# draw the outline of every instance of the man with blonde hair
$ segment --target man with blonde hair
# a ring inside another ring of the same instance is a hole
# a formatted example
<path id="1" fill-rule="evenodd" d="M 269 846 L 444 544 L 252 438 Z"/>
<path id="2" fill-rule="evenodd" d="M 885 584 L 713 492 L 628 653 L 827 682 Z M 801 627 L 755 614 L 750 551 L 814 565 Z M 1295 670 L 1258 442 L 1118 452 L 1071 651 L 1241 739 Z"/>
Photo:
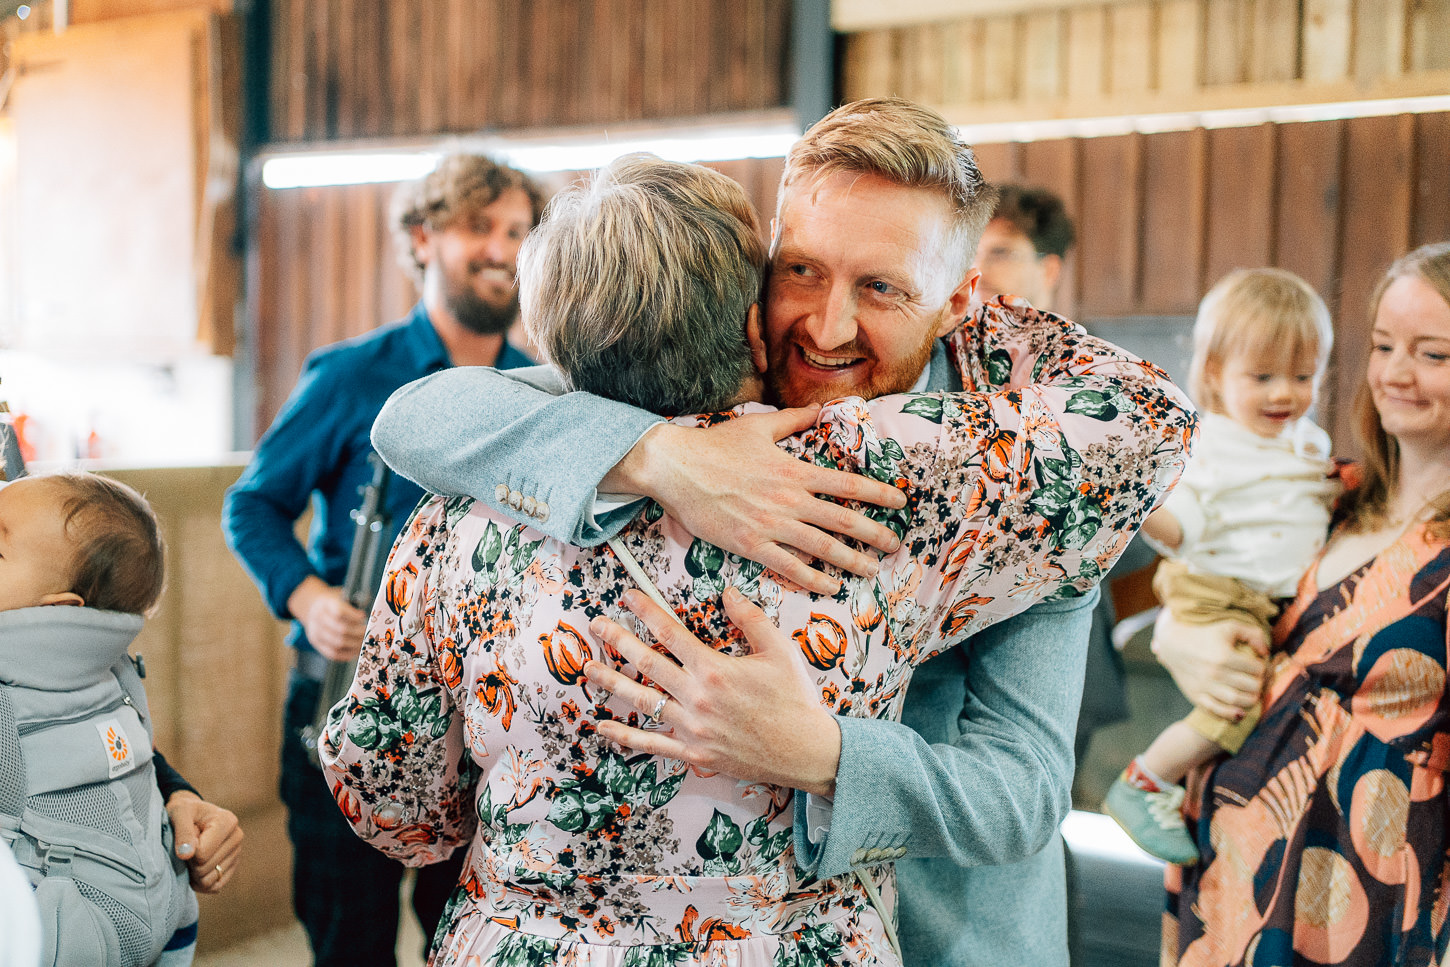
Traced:
<path id="1" fill-rule="evenodd" d="M 797 409 L 733 420 L 703 431 L 672 425 L 630 407 L 573 394 L 552 401 L 489 371 L 451 373 L 407 387 L 390 401 L 374 430 L 379 450 L 402 473 L 437 491 L 471 494 L 506 514 L 514 492 L 553 507 L 546 533 L 582 544 L 598 543 L 627 523 L 640 507 L 598 498 L 598 491 L 649 495 L 697 537 L 766 566 L 785 580 L 827 596 L 843 593 L 838 568 L 871 577 L 879 568 L 867 545 L 891 553 L 902 546 L 886 524 L 902 513 L 900 495 L 861 474 L 843 474 L 789 457 L 773 441 L 814 425 L 817 404 L 840 397 L 918 392 L 923 413 L 995 401 L 1036 409 L 1045 398 L 1039 389 L 1008 386 L 1030 378 L 1005 355 L 975 357 L 972 340 L 1044 319 L 1023 303 L 984 309 L 961 327 L 974 299 L 973 251 L 993 205 L 969 149 L 939 115 L 898 99 L 873 99 L 843 106 L 813 127 L 788 155 L 773 231 L 763 328 L 769 398 Z M 1058 825 L 1069 807 L 1072 743 L 1095 573 L 1056 600 L 984 632 L 921 665 L 904 700 L 902 724 L 876 718 L 865 701 L 829 718 L 819 715 L 823 698 L 777 661 L 711 655 L 708 669 L 683 662 L 702 687 L 670 692 L 657 708 L 666 733 L 601 722 L 600 735 L 634 750 L 675 758 L 743 780 L 796 788 L 794 844 L 800 866 L 821 879 L 889 861 L 916 858 L 913 870 L 901 865 L 901 942 L 907 964 L 1066 963 L 1066 906 Z M 1140 485 L 1069 461 L 1063 478 L 1039 504 L 1064 547 L 1095 539 L 1105 519 L 1102 508 Z M 1038 435 L 1010 429 L 973 473 L 1016 472 Z M 1053 843 L 1055 851 L 1033 874 L 1005 882 L 980 877 L 982 865 L 1020 861 Z M 949 535 L 928 530 L 908 550 L 928 563 L 942 561 Z M 1137 432 L 1127 410 L 1099 408 L 1097 419 L 1130 436 Z M 931 520 L 961 508 L 921 501 L 906 516 Z M 884 508 L 859 514 L 817 495 L 875 502 Z M 596 663 L 585 670 L 596 684 L 625 686 Z M 916 643 L 931 653 L 952 637 L 946 628 Z M 1002 507 L 984 504 L 973 510 L 989 529 Z M 1164 464 L 1138 468 L 1151 479 L 1174 472 Z M 1182 455 L 1175 443 L 1159 455 L 1176 466 Z M 814 571 L 794 551 L 828 565 Z M 895 594 L 913 593 L 905 574 Z M 1145 366 L 1160 389 L 1167 378 Z"/>
<path id="2" fill-rule="evenodd" d="M 277 617 L 293 620 L 288 642 L 297 651 L 284 713 L 280 784 L 293 848 L 293 908 L 307 932 L 316 965 L 394 964 L 398 903 L 377 903 L 377 897 L 397 897 L 403 867 L 356 840 L 303 747 L 302 728 L 312 723 L 328 662 L 354 660 L 362 643 L 366 615 L 341 593 L 357 526 L 350 516 L 371 476 L 369 428 L 388 394 L 406 382 L 455 365 L 518 367 L 532 362 L 505 340 L 517 312 L 515 277 L 519 247 L 542 213 L 544 195 L 528 177 L 483 155 L 459 152 L 445 155 L 431 174 L 401 186 L 394 200 L 394 234 L 403 264 L 413 273 L 421 299 L 405 319 L 312 353 L 285 405 L 255 449 L 251 462 L 226 497 L 222 521 L 226 539 Z M 412 904 L 429 939 L 457 879 L 458 862 L 421 870 Z M 389 543 L 423 492 L 401 479 L 389 487 L 385 509 L 394 524 Z M 307 549 L 295 538 L 295 523 L 310 505 L 314 513 Z"/>

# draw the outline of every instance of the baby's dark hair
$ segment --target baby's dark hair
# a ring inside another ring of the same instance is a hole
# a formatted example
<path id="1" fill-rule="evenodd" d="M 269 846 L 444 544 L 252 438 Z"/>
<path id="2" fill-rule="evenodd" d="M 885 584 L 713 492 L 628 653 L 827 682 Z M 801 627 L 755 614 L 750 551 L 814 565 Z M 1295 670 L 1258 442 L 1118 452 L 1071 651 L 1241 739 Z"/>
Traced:
<path id="1" fill-rule="evenodd" d="M 132 487 L 110 478 L 83 472 L 66 472 L 44 477 L 68 491 L 62 502 L 65 532 L 77 549 L 72 591 L 82 598 L 86 607 L 144 615 L 154 607 L 164 587 L 164 546 L 157 517 L 145 498 Z"/>

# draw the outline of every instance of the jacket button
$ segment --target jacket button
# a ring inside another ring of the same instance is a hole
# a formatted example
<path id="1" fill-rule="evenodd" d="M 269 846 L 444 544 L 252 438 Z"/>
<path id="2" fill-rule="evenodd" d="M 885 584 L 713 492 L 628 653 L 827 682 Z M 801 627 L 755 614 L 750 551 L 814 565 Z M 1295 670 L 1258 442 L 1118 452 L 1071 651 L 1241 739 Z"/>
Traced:
<path id="1" fill-rule="evenodd" d="M 499 483 L 495 489 L 495 493 L 496 501 L 500 504 L 508 503 L 509 493 L 509 488 L 505 483 Z"/>
<path id="2" fill-rule="evenodd" d="M 537 500 L 534 517 L 541 523 L 548 521 L 550 511 L 546 502 L 542 500 Z"/>
<path id="3" fill-rule="evenodd" d="M 518 490 L 510 490 L 508 496 L 508 505 L 515 510 L 520 510 L 523 502 L 523 496 Z"/>
<path id="4" fill-rule="evenodd" d="M 525 496 L 522 502 L 522 511 L 526 516 L 533 517 L 536 515 L 536 500 L 531 496 Z"/>

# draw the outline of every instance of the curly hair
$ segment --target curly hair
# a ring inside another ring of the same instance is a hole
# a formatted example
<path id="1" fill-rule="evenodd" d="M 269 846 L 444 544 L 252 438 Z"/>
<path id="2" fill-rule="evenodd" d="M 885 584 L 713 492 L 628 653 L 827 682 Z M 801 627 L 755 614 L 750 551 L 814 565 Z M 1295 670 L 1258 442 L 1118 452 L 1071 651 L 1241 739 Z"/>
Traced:
<path id="1" fill-rule="evenodd" d="M 1004 219 L 1030 241 L 1039 256 L 1050 255 L 1065 256 L 1076 240 L 1075 228 L 1060 197 L 1045 189 L 1013 184 L 1002 184 L 998 186 L 999 195 L 997 205 L 991 219 Z"/>
<path id="2" fill-rule="evenodd" d="M 433 171 L 419 179 L 401 184 L 393 196 L 391 213 L 392 229 L 400 263 L 417 282 L 421 282 L 423 268 L 414 251 L 412 230 L 418 226 L 444 227 L 491 204 L 505 192 L 515 189 L 524 191 L 529 199 L 533 215 L 533 226 L 538 224 L 547 200 L 543 189 L 523 172 L 501 164 L 486 155 L 456 151 L 442 157 Z"/>

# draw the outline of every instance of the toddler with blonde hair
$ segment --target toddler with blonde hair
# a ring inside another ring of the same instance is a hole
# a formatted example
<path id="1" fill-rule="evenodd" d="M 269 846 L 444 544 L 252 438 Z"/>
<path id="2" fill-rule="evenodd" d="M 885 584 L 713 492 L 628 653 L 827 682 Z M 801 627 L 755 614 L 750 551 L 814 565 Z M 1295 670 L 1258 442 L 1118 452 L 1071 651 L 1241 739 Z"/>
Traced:
<path id="1" fill-rule="evenodd" d="M 1329 313 L 1323 301 L 1304 280 L 1283 269 L 1236 270 L 1217 283 L 1202 300 L 1194 327 L 1191 389 L 1203 412 L 1199 444 L 1177 489 L 1145 522 L 1143 535 L 1167 557 L 1154 578 L 1154 591 L 1178 620 L 1202 625 L 1235 618 L 1269 631 L 1270 624 L 1327 538 L 1331 503 L 1340 490 L 1332 474 L 1329 437 L 1307 417 L 1333 341 Z M 1258 720 L 1258 706 L 1231 722 L 1200 708 L 1163 731 L 1144 753 L 1135 758 L 1111 787 L 1104 808 L 1146 852 L 1183 866 L 1196 863 L 1199 855 L 1181 817 L 1184 775 L 1223 752 L 1236 753 Z"/>

